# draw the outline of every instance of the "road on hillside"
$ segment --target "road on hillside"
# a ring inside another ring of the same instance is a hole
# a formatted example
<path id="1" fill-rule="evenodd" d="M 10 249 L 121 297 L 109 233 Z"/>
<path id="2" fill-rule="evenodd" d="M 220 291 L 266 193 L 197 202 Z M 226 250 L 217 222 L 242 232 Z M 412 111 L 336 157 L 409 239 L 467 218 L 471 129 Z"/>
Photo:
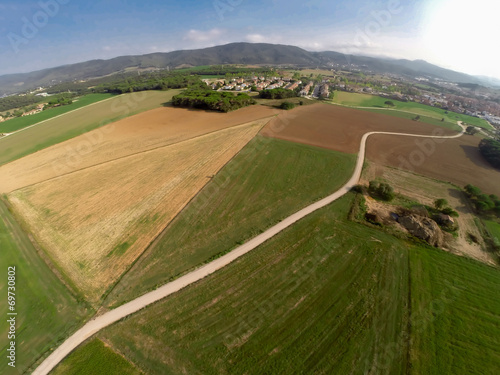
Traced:
<path id="1" fill-rule="evenodd" d="M 354 172 L 349 181 L 341 188 L 329 196 L 295 213 L 251 240 L 225 255 L 185 275 L 123 305 L 91 320 L 66 340 L 44 360 L 32 374 L 37 375 L 46 375 L 71 352 L 87 339 L 104 328 L 144 308 L 149 305 L 166 297 L 200 280 L 222 268 L 260 245 L 304 217 L 328 205 L 346 194 L 357 184 L 360 179 L 365 157 L 366 141 L 372 135 L 392 135 L 425 138 L 451 139 L 461 137 L 465 132 L 465 127 L 459 122 L 462 132 L 452 136 L 431 136 L 389 132 L 371 132 L 364 134 L 361 141 L 360 148 Z"/>

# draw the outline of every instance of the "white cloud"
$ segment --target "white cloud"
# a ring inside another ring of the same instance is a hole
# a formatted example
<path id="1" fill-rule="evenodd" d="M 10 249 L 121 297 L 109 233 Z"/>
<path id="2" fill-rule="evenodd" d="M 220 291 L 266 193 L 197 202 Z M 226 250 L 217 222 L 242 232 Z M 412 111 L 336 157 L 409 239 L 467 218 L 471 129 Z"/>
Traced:
<path id="1" fill-rule="evenodd" d="M 204 42 L 212 42 L 216 43 L 221 36 L 225 34 L 224 30 L 216 28 L 206 31 L 193 29 L 189 30 L 183 39 L 186 41 L 197 43 Z"/>

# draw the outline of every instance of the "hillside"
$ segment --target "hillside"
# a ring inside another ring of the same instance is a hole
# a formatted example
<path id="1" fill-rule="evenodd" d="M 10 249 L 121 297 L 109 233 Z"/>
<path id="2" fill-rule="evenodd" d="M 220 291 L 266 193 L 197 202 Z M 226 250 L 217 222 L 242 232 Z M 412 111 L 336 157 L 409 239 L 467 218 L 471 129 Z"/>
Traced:
<path id="1" fill-rule="evenodd" d="M 186 50 L 163 53 L 156 53 L 137 56 L 126 56 L 118 57 L 108 60 L 94 60 L 27 73 L 0 76 L 0 95 L 22 92 L 40 86 L 50 85 L 62 82 L 100 77 L 130 69 L 165 68 L 175 68 L 181 66 L 194 66 L 228 64 L 257 64 L 311 66 L 327 66 L 331 64 L 353 64 L 378 72 L 388 72 L 413 76 L 424 75 L 456 82 L 478 84 L 494 85 L 495 81 L 485 78 L 476 77 L 441 68 L 423 61 L 392 60 L 350 55 L 346 55 L 336 52 L 309 52 L 303 49 L 293 46 L 267 44 L 233 43 L 226 45 L 194 50 Z"/>

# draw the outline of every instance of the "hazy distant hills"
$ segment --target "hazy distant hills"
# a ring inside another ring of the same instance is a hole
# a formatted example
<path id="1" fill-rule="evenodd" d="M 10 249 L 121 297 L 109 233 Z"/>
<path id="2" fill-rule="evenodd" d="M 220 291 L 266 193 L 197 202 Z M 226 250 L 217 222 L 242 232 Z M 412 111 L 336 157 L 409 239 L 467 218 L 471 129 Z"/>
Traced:
<path id="1" fill-rule="evenodd" d="M 136 56 L 124 56 L 106 60 L 95 60 L 27 73 L 0 76 L 0 95 L 26 91 L 32 88 L 68 81 L 95 78 L 135 68 L 175 68 L 181 66 L 193 66 L 227 64 L 291 65 L 317 67 L 326 66 L 330 64 L 348 65 L 353 64 L 364 69 L 382 73 L 390 73 L 413 76 L 425 76 L 444 79 L 451 82 L 478 84 L 489 86 L 500 86 L 500 81 L 486 77 L 476 77 L 435 66 L 424 61 L 394 60 L 349 55 L 345 55 L 337 52 L 309 52 L 303 49 L 293 46 L 267 44 L 234 43 L 226 45 L 196 50 L 187 50 L 164 53 L 158 53 Z"/>

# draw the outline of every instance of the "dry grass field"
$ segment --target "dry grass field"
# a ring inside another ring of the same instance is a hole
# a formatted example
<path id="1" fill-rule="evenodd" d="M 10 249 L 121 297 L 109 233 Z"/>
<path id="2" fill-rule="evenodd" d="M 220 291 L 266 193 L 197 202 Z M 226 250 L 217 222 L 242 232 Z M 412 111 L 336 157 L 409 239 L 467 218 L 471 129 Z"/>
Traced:
<path id="1" fill-rule="evenodd" d="M 138 153 L 176 143 L 198 136 L 233 126 L 272 116 L 280 111 L 268 107 L 254 106 L 226 114 L 211 112 L 197 112 L 185 109 L 168 107 L 159 108 L 133 116 L 94 130 L 83 135 L 53 146 L 0 167 L 0 175 L 6 176 L 0 180 L 0 192 L 5 193 L 63 175 Z"/>
<path id="2" fill-rule="evenodd" d="M 262 119 L 199 136 L 202 131 L 197 127 L 191 139 L 118 158 L 17 190 L 8 195 L 10 201 L 25 220 L 39 242 L 55 262 L 91 302 L 97 302 L 102 295 L 143 251 L 146 247 L 209 180 L 215 174 L 259 132 L 270 119 Z M 201 112 L 188 112 L 200 121 L 210 119 L 211 115 Z M 117 142 L 118 153 L 124 153 L 122 142 Z M 108 148 L 102 152 L 112 155 L 114 150 Z M 140 143 L 142 138 L 136 135 L 135 140 Z M 183 138 L 190 136 L 183 130 Z"/>

